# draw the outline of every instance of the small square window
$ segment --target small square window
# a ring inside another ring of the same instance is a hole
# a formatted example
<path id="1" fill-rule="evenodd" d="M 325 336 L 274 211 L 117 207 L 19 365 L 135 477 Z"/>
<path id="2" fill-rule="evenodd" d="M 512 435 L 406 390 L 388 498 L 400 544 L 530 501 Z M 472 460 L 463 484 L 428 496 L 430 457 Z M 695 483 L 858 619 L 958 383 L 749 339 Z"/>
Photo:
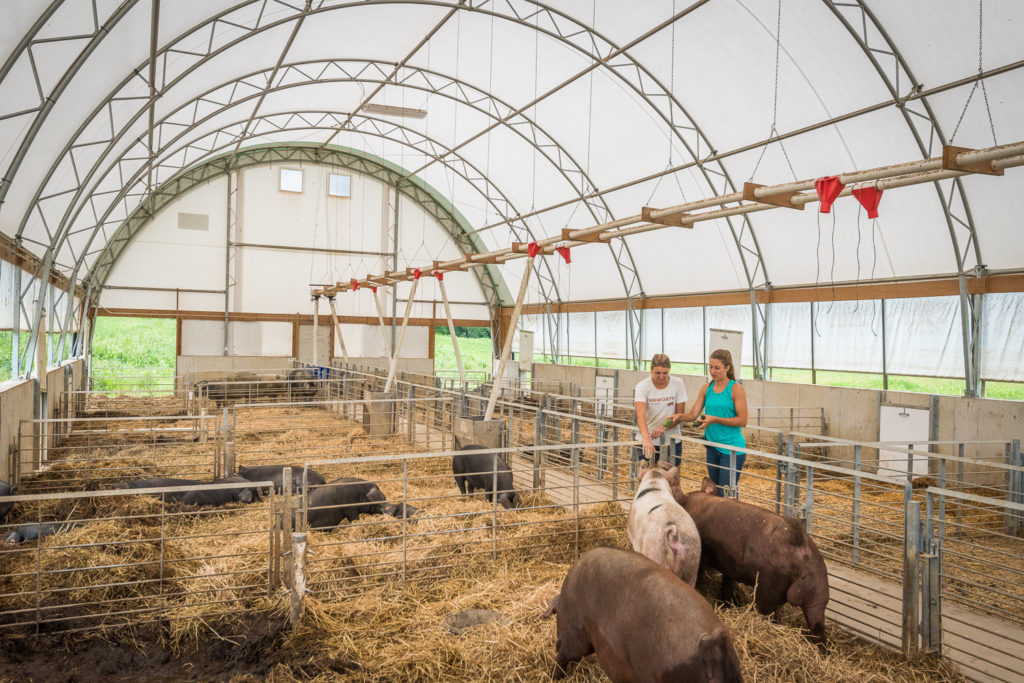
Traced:
<path id="1" fill-rule="evenodd" d="M 303 174 L 302 170 L 294 169 L 288 169 L 284 168 L 280 170 L 280 191 L 300 193 L 303 191 L 302 185 L 303 181 Z"/>
<path id="2" fill-rule="evenodd" d="M 350 175 L 330 174 L 329 183 L 329 196 L 340 197 L 351 197 L 351 180 Z"/>

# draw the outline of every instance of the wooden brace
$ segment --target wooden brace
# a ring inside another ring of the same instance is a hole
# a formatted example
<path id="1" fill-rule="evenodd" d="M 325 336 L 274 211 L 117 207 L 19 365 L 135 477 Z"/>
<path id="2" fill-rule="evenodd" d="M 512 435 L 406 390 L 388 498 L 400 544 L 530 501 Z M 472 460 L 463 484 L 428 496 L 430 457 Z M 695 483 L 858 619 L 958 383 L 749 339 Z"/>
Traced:
<path id="1" fill-rule="evenodd" d="M 797 191 L 767 196 L 762 198 L 755 197 L 754 193 L 756 189 L 766 187 L 763 185 L 747 182 L 743 185 L 743 199 L 748 201 L 755 202 L 799 210 L 803 210 L 804 204 L 793 204 L 793 198 L 802 194 Z"/>
<path id="2" fill-rule="evenodd" d="M 977 173 L 1000 176 L 1004 175 L 1004 171 L 1000 169 L 994 169 L 992 165 L 992 161 L 983 161 L 971 163 L 957 163 L 957 156 L 962 153 L 976 151 L 970 148 L 965 148 L 947 145 L 943 147 L 942 162 L 942 169 L 948 170 Z"/>
<path id="3" fill-rule="evenodd" d="M 659 209 L 644 206 L 641 210 L 641 216 L 643 221 L 664 225 L 688 228 L 693 229 L 692 217 L 688 214 L 682 213 L 665 216 L 658 218 L 654 218 L 650 215 Z"/>

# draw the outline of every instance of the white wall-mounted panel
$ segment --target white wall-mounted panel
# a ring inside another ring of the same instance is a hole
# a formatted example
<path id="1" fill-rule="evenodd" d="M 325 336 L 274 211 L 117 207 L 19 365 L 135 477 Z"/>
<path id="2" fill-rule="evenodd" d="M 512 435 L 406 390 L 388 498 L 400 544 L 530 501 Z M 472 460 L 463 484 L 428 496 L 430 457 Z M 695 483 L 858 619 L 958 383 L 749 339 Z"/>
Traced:
<path id="1" fill-rule="evenodd" d="M 230 335 L 231 354 L 242 356 L 273 356 L 290 357 L 292 352 L 292 336 L 293 324 L 286 322 L 258 321 L 251 322 L 235 321 L 230 323 L 229 331 Z"/>
<path id="2" fill-rule="evenodd" d="M 182 324 L 181 337 L 181 355 L 214 356 L 223 355 L 224 349 L 224 321 L 184 320 Z"/>

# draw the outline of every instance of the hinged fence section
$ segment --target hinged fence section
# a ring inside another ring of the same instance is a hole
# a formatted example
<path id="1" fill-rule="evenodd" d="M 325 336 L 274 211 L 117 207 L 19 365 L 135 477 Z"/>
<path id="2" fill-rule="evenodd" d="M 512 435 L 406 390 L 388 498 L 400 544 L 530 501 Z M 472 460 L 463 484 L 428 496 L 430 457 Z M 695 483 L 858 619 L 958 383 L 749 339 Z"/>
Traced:
<path id="1" fill-rule="evenodd" d="M 13 537 L 0 559 L 0 632 L 6 637 L 99 630 L 156 622 L 167 622 L 185 628 L 189 620 L 214 617 L 257 608 L 256 598 L 274 591 L 273 551 L 267 548 L 275 496 L 270 481 L 236 484 L 19 495 L 2 498 L 26 510 L 19 525 L 0 525 L 3 538 Z M 245 488 L 261 489 L 263 502 L 235 508 L 184 510 L 170 502 L 190 491 L 214 491 Z"/>

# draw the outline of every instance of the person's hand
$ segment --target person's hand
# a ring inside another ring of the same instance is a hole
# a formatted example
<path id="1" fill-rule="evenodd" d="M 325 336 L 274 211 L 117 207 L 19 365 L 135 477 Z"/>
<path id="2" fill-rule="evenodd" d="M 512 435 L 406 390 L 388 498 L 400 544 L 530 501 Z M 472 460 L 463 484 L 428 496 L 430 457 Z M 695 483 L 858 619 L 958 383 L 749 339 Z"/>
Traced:
<path id="1" fill-rule="evenodd" d="M 714 423 L 718 421 L 715 416 L 708 415 L 704 415 L 694 424 L 695 428 L 700 429 L 706 428 L 709 425 Z"/>
<path id="2" fill-rule="evenodd" d="M 650 431 L 650 435 L 652 440 L 660 437 L 664 434 L 665 429 L 660 425 Z"/>
<path id="3" fill-rule="evenodd" d="M 650 458 L 653 456 L 655 449 L 652 439 L 645 439 L 642 446 L 643 452 L 646 457 Z"/>

